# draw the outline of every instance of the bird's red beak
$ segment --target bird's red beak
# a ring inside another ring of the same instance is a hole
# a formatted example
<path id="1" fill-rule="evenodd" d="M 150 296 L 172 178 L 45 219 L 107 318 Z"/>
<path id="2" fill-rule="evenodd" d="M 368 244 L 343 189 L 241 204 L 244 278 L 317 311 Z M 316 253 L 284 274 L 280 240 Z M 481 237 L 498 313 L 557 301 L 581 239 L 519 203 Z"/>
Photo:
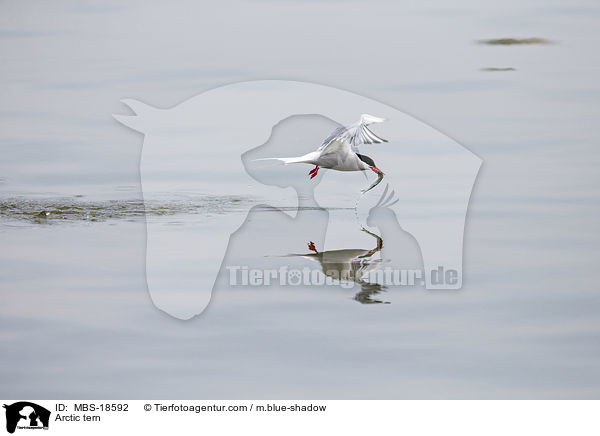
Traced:
<path id="1" fill-rule="evenodd" d="M 379 168 L 375 166 L 371 166 L 370 169 L 379 174 L 384 175 L 386 174 L 384 173 Z"/>

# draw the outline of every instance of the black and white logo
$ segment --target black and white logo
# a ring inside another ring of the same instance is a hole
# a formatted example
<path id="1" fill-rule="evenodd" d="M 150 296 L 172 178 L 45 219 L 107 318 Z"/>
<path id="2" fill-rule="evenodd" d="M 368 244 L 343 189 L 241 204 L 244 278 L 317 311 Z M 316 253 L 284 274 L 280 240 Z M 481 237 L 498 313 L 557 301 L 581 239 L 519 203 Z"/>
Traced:
<path id="1" fill-rule="evenodd" d="M 34 403 L 25 401 L 21 401 L 8 405 L 2 405 L 6 410 L 6 430 L 10 433 L 14 433 L 16 429 L 48 429 L 50 416 L 51 412 L 45 408 Z"/>

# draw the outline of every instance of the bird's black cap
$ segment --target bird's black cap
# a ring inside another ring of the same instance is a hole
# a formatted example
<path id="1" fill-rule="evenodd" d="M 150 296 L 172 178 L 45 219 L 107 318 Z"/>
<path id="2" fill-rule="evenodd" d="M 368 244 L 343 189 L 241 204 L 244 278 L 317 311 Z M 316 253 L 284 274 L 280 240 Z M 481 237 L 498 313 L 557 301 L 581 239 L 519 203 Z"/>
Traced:
<path id="1" fill-rule="evenodd" d="M 371 166 L 376 167 L 375 162 L 369 157 L 365 155 L 362 155 L 357 153 L 357 155 L 361 161 L 365 162 L 367 165 Z"/>

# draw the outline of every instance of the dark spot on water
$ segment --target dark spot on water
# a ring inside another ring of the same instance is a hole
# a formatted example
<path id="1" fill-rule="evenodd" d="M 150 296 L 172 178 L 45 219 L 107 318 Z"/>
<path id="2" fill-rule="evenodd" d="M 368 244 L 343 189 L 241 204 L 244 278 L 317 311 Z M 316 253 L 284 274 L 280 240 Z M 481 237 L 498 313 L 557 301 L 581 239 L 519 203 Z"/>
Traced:
<path id="1" fill-rule="evenodd" d="M 512 67 L 488 67 L 486 68 L 482 68 L 481 71 L 494 72 L 501 72 L 512 71 L 516 71 L 516 69 Z"/>
<path id="2" fill-rule="evenodd" d="M 543 38 L 533 37 L 530 38 L 504 38 L 492 39 L 480 40 L 476 41 L 480 44 L 493 45 L 540 45 L 551 44 L 554 42 Z"/>

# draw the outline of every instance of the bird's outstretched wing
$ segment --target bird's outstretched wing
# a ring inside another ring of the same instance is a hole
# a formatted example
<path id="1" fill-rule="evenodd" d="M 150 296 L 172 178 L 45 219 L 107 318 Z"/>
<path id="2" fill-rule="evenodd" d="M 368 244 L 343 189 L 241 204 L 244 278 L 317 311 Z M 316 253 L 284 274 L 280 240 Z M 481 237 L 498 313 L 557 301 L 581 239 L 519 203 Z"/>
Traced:
<path id="1" fill-rule="evenodd" d="M 340 127 L 334 131 L 331 135 L 324 140 L 318 150 L 323 150 L 329 146 L 333 141 L 347 141 L 354 151 L 358 151 L 358 145 L 363 144 L 370 144 L 388 142 L 384 139 L 379 137 L 368 128 L 369 124 L 385 121 L 383 119 L 364 114 L 359 121 L 349 126 L 344 127 Z"/>
<path id="2" fill-rule="evenodd" d="M 319 158 L 322 166 L 335 167 L 344 166 L 352 153 L 353 155 L 349 142 L 344 139 L 334 139 L 320 149 L 320 156 Z"/>
<path id="3" fill-rule="evenodd" d="M 321 156 L 329 155 L 330 154 L 334 154 L 342 156 L 346 156 L 351 152 L 350 143 L 349 141 L 343 138 L 334 138 L 326 144 L 319 148 L 321 152 Z"/>

